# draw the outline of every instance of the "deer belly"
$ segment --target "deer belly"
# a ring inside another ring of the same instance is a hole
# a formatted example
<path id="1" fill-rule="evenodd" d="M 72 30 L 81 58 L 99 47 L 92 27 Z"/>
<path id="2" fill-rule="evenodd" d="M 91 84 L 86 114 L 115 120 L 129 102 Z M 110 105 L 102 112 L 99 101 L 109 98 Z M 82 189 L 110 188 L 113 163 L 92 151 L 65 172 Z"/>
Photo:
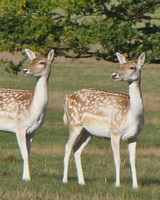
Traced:
<path id="1" fill-rule="evenodd" d="M 13 120 L 8 119 L 4 120 L 6 119 L 0 119 L 0 131 L 11 132 L 15 132 L 15 124 Z"/>
<path id="2" fill-rule="evenodd" d="M 103 117 L 99 116 L 97 116 L 87 113 L 86 112 L 83 116 L 82 121 L 82 126 L 89 132 L 93 135 L 97 137 L 110 138 L 110 133 L 109 124 L 105 121 Z"/>

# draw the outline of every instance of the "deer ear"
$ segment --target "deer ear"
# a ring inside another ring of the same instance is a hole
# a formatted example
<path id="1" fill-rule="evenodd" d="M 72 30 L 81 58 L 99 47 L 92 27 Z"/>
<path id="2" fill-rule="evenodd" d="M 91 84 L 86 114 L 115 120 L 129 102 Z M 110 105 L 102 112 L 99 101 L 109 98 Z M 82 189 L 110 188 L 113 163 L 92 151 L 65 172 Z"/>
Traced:
<path id="1" fill-rule="evenodd" d="M 145 53 L 143 53 L 138 57 L 138 61 L 137 61 L 139 69 L 140 68 L 142 68 L 145 60 Z"/>
<path id="2" fill-rule="evenodd" d="M 53 61 L 54 55 L 54 50 L 52 49 L 48 54 L 47 58 L 51 63 Z"/>
<path id="3" fill-rule="evenodd" d="M 118 59 L 120 64 L 124 64 L 126 62 L 126 58 L 121 54 L 117 52 L 116 51 L 116 55 Z"/>
<path id="4" fill-rule="evenodd" d="M 32 60 L 35 58 L 36 58 L 36 57 L 35 53 L 28 49 L 25 49 L 25 51 L 29 58 Z"/>

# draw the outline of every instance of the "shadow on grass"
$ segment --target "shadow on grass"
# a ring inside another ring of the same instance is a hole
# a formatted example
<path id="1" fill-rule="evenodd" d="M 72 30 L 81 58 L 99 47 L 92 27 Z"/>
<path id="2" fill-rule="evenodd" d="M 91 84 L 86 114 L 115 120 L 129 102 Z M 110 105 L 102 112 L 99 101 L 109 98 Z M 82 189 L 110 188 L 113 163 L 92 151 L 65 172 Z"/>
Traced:
<path id="1" fill-rule="evenodd" d="M 3 176 L 8 176 L 10 174 L 4 171 L 0 171 L 0 177 Z"/>
<path id="2" fill-rule="evenodd" d="M 0 161 L 5 162 L 11 162 L 9 163 L 15 162 L 19 163 L 23 162 L 23 160 L 18 158 L 17 157 L 13 155 L 8 155 L 10 156 L 7 156 L 3 158 L 0 159 Z"/>
<path id="3" fill-rule="evenodd" d="M 139 180 L 139 184 L 143 186 L 156 185 L 160 185 L 160 178 L 156 178 L 146 177 L 144 178 Z"/>
<path id="4" fill-rule="evenodd" d="M 140 187 L 154 185 L 160 185 L 160 178 L 146 177 L 142 178 L 138 178 L 138 184 Z M 132 178 L 128 178 L 130 177 L 121 179 L 121 186 L 123 186 L 126 182 L 127 184 L 128 185 L 132 185 Z M 109 181 L 108 182 L 109 184 Z"/>
<path id="5" fill-rule="evenodd" d="M 39 176 L 44 177 L 46 177 L 54 179 L 55 181 L 59 181 L 62 182 L 63 176 L 63 174 L 54 174 L 56 173 L 52 174 L 53 175 L 46 173 L 44 173 Z M 78 179 L 76 175 L 74 176 L 75 175 L 72 175 L 68 176 L 68 182 L 66 183 L 62 183 L 64 184 L 74 183 L 73 182 L 78 185 L 79 185 L 78 183 Z M 93 184 L 94 181 L 96 184 L 97 179 L 95 178 L 85 178 L 85 185 L 89 184 Z"/>

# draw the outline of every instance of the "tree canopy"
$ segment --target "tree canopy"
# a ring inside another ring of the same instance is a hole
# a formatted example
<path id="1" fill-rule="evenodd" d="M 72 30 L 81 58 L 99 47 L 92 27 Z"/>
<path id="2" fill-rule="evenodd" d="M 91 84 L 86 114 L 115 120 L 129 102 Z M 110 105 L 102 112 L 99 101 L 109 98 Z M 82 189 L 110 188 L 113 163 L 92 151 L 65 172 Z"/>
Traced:
<path id="1" fill-rule="evenodd" d="M 113 0 L 115 1 L 107 0 L 44 0 L 0 0 L 0 52 L 7 51 L 11 52 L 20 51 L 26 48 L 43 53 L 49 51 L 49 49 L 54 48 L 57 56 L 62 55 L 75 58 L 90 57 L 95 56 L 97 60 L 102 58 L 106 60 L 115 61 L 115 52 L 125 53 L 129 57 L 137 57 L 140 53 L 145 52 L 147 61 L 150 62 L 158 62 L 160 58 L 160 0 Z"/>

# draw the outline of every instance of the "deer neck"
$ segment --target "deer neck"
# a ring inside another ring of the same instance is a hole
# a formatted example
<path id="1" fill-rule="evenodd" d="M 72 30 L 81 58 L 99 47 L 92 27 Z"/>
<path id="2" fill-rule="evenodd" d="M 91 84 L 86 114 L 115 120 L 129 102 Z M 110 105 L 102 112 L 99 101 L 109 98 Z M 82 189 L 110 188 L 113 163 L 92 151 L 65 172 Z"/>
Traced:
<path id="1" fill-rule="evenodd" d="M 142 97 L 140 84 L 140 80 L 136 80 L 138 81 L 130 82 L 129 85 L 129 90 L 130 102 L 130 106 L 131 112 L 137 116 L 139 115 L 143 115 L 143 101 Z"/>
<path id="2" fill-rule="evenodd" d="M 42 76 L 44 77 L 37 78 L 36 86 L 35 87 L 33 99 L 31 109 L 34 107 L 36 109 L 32 109 L 34 110 L 37 109 L 35 110 L 42 112 L 40 111 L 44 111 L 44 109 L 46 109 L 48 102 L 48 78 L 50 77 L 46 76 Z"/>

